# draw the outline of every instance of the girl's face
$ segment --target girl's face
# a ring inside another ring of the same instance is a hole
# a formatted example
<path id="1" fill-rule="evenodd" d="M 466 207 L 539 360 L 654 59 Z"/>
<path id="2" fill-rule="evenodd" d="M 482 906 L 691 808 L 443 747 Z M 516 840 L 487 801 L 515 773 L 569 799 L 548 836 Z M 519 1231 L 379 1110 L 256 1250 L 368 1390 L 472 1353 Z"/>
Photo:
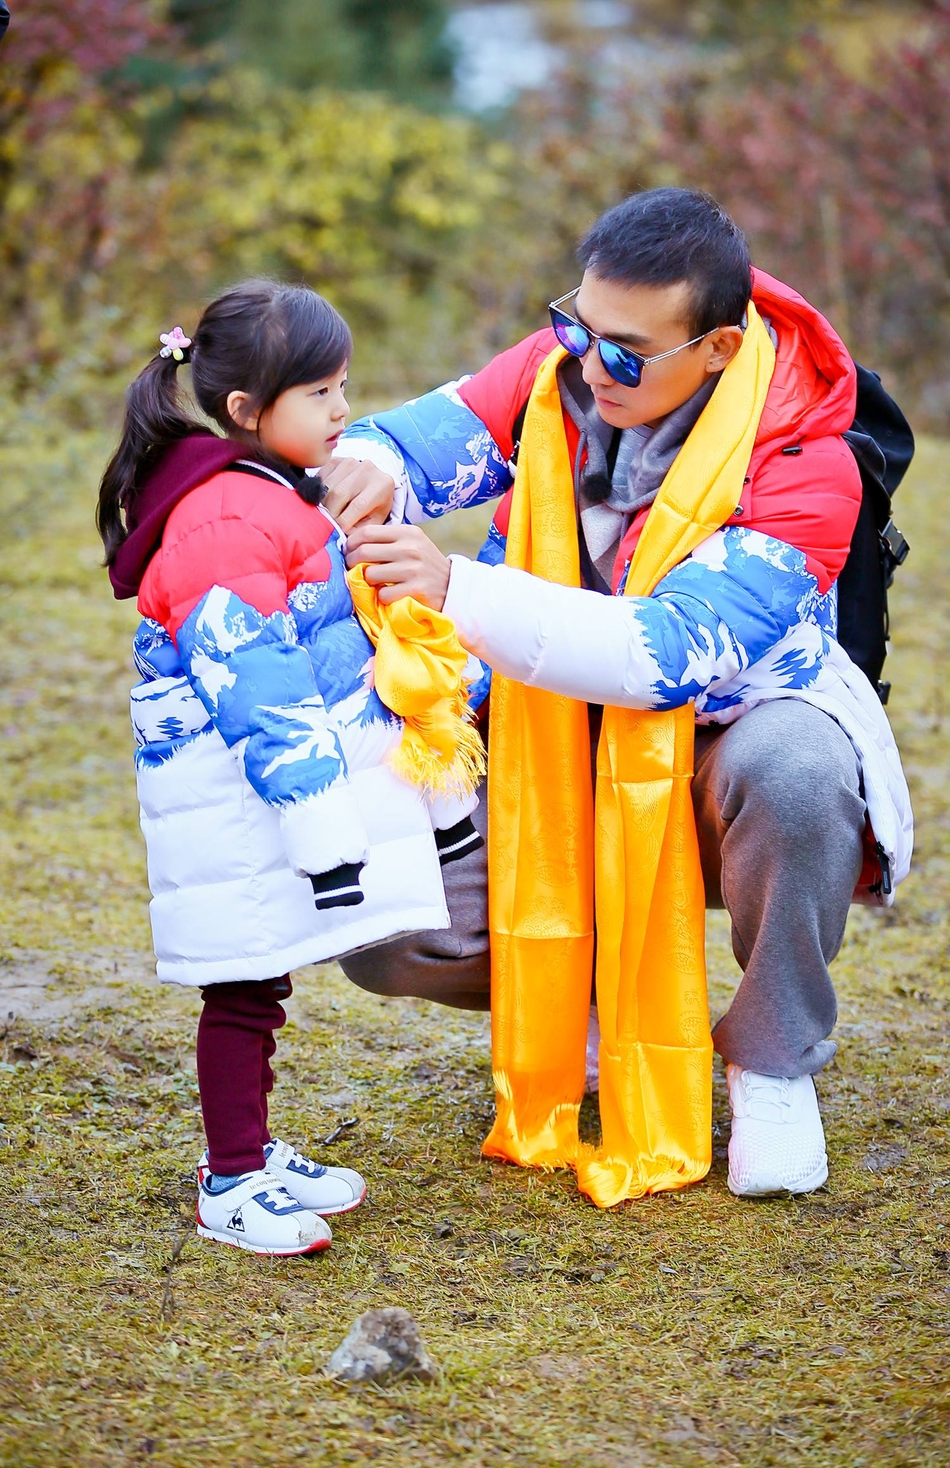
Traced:
<path id="1" fill-rule="evenodd" d="M 336 374 L 321 381 L 297 386 L 286 390 L 258 417 L 254 415 L 242 421 L 241 412 L 247 395 L 234 393 L 229 399 L 228 407 L 233 417 L 246 428 L 257 431 L 262 446 L 273 455 L 301 469 L 323 467 L 330 459 L 349 412 L 345 396 L 347 363 Z"/>

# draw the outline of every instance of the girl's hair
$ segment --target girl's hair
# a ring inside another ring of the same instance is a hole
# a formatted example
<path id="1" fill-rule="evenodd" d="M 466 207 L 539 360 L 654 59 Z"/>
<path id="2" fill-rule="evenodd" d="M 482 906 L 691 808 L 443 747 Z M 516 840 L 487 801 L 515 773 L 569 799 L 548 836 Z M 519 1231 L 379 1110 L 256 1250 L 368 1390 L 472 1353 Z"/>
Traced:
<path id="1" fill-rule="evenodd" d="M 325 299 L 310 289 L 254 279 L 231 289 L 208 305 L 195 331 L 189 357 L 194 395 L 201 409 L 232 439 L 253 446 L 256 456 L 266 458 L 256 432 L 241 428 L 229 415 L 226 401 L 233 390 L 249 394 L 249 413 L 263 414 L 289 388 L 327 378 L 340 370 L 352 355 L 352 337 L 344 320 Z M 127 389 L 125 418 L 120 443 L 101 481 L 96 521 L 109 566 L 127 535 L 125 517 L 146 476 L 166 447 L 191 434 L 208 430 L 180 406 L 176 357 L 156 355 Z"/>

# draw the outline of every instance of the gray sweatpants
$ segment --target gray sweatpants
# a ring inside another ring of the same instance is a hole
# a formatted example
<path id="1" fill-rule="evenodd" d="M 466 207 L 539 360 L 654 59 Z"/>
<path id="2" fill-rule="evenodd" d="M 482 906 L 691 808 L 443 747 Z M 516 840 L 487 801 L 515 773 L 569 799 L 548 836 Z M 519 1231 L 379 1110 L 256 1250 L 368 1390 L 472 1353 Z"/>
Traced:
<path id="1" fill-rule="evenodd" d="M 829 1037 L 836 1021 L 836 1001 L 828 967 L 840 948 L 851 898 L 861 870 L 865 809 L 857 760 L 849 739 L 830 717 L 800 700 L 782 699 L 756 707 L 728 728 L 698 728 L 693 794 L 708 907 L 726 907 L 731 918 L 733 951 L 744 974 L 732 1004 L 713 1031 L 715 1047 L 726 1060 L 761 1073 L 791 1077 L 820 1070 L 836 1051 Z M 346 957 L 341 966 L 352 981 L 377 995 L 421 997 L 465 1009 L 488 1009 L 490 988 L 485 849 L 443 868 L 451 929 L 417 934 Z M 487 803 L 483 798 L 476 819 L 484 833 Z"/>

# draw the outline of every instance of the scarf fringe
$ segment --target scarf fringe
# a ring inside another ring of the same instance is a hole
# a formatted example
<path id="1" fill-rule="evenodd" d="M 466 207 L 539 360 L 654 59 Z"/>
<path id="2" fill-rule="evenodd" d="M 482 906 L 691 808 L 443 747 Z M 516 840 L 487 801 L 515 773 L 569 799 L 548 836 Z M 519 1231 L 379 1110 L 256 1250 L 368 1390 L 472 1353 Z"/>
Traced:
<path id="1" fill-rule="evenodd" d="M 408 596 L 386 606 L 380 603 L 376 589 L 366 582 L 362 564 L 348 571 L 347 578 L 359 622 L 376 649 L 374 684 L 385 705 L 404 720 L 402 738 L 387 759 L 391 769 L 400 777 L 431 795 L 464 797 L 473 794 L 487 770 L 486 751 L 467 704 L 467 691 L 471 681 L 463 675 L 469 656 L 461 646 L 451 619 Z"/>
<path id="2" fill-rule="evenodd" d="M 429 794 L 444 796 L 467 796 L 475 791 L 487 770 L 485 747 L 478 732 L 462 712 L 455 710 L 449 748 L 444 748 L 430 743 L 421 718 L 405 722 L 402 739 L 387 759 L 394 772 L 409 783 L 421 787 Z"/>

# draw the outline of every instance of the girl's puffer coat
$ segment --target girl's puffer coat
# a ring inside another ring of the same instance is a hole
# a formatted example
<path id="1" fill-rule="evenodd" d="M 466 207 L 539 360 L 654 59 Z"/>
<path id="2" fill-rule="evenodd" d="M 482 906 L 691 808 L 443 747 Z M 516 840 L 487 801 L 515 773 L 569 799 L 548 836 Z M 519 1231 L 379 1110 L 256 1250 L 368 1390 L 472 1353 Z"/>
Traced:
<path id="1" fill-rule="evenodd" d="M 142 580 L 137 603 L 145 618 L 135 638 L 135 660 L 143 679 L 131 692 L 141 823 L 147 841 L 152 925 L 160 979 L 195 985 L 239 979 L 263 979 L 410 931 L 449 926 L 433 827 L 453 827 L 476 801 L 432 801 L 390 772 L 385 757 L 401 736 L 401 721 L 381 703 L 372 685 L 373 649 L 355 618 L 346 581 L 342 537 L 328 515 L 303 501 L 284 479 L 246 473 L 235 465 L 190 490 L 172 510 Z M 359 866 L 363 903 L 316 911 L 310 876 Z"/>

